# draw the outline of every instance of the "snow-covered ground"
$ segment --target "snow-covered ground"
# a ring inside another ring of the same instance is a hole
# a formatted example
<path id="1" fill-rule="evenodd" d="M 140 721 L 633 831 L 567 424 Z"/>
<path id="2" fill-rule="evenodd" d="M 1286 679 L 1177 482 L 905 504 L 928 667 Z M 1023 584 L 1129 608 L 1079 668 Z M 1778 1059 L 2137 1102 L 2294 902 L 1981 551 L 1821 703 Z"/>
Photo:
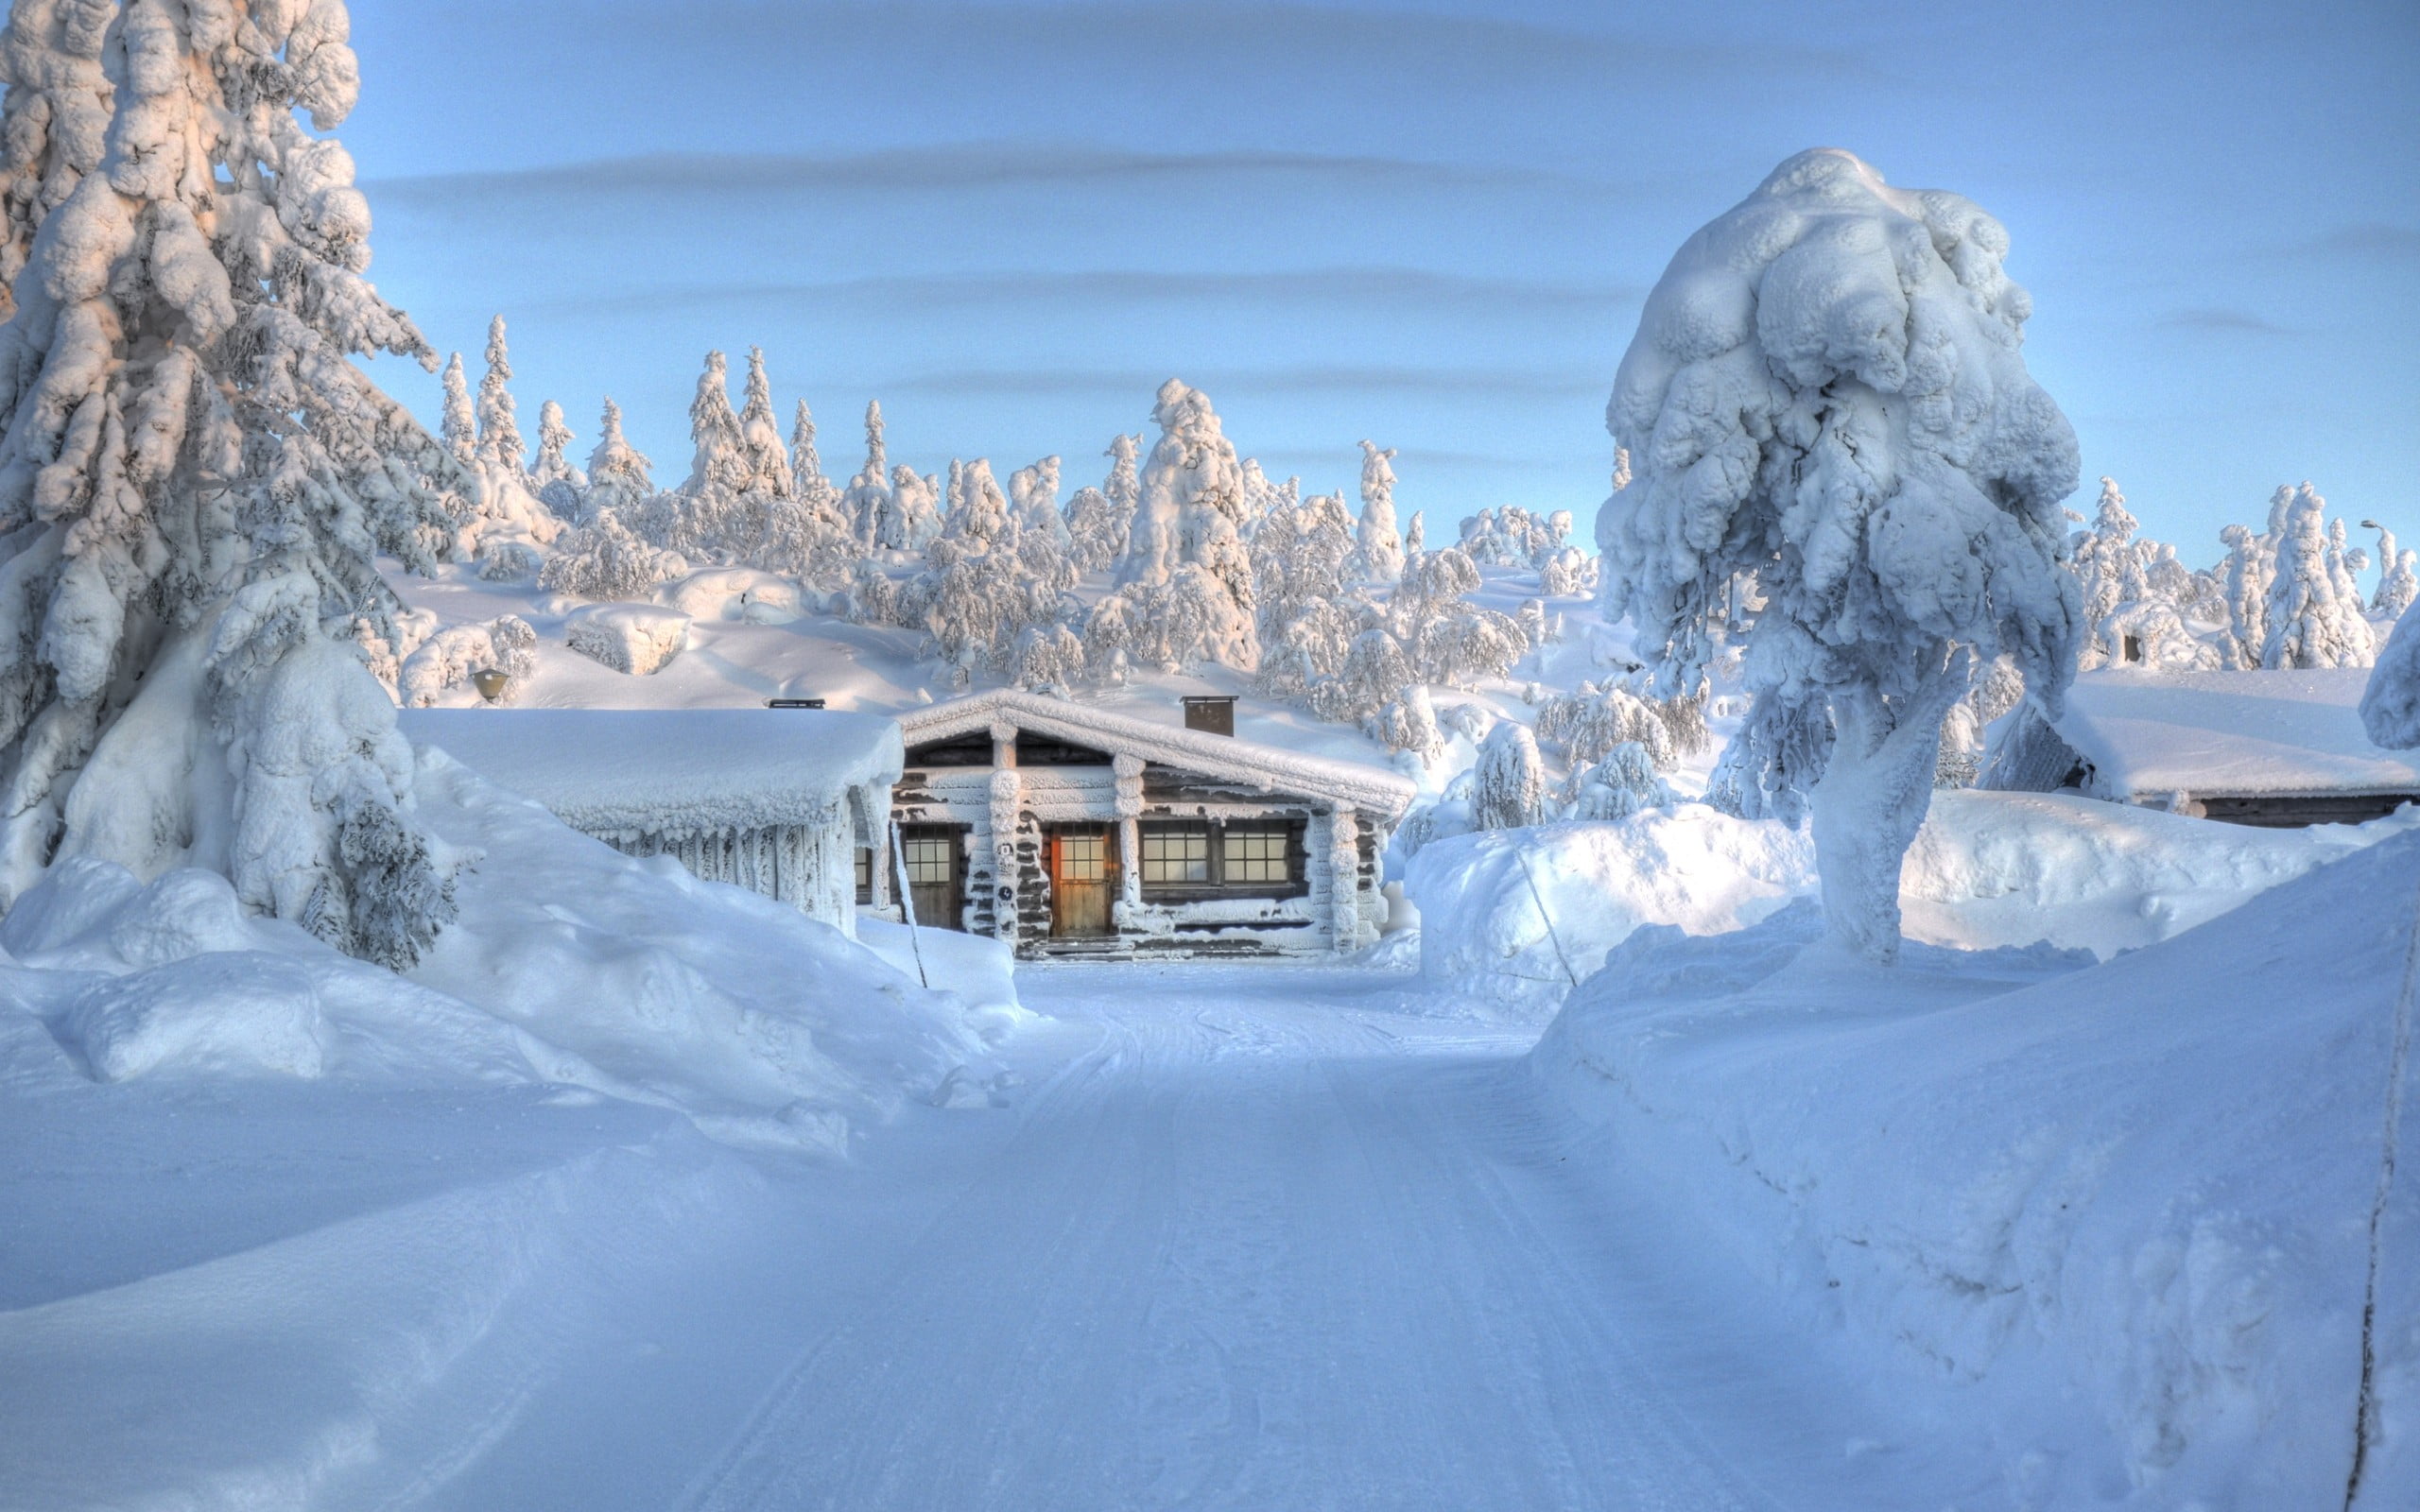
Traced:
<path id="1" fill-rule="evenodd" d="M 1742 820 L 1696 803 L 1609 822 L 1573 822 L 1459 836 L 1427 846 L 1411 860 L 1405 887 L 1420 915 L 1419 962 L 1431 983 L 1542 1022 L 1636 929 L 1673 924 L 1693 935 L 1725 934 L 1757 922 L 1820 888 L 1809 836 L 1775 820 Z M 2320 865 L 2420 826 L 2420 808 L 2360 825 L 2272 830 L 2220 823 L 2063 794 L 1938 792 L 1904 867 L 1901 902 L 1907 938 L 1965 950 L 2045 943 L 2105 957 L 2176 936 Z"/>

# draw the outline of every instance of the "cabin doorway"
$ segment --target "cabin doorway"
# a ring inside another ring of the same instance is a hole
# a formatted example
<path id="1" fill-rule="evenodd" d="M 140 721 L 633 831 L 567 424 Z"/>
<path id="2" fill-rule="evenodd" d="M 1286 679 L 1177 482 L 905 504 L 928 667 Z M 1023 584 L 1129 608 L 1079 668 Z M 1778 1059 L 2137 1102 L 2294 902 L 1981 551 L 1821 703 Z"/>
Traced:
<path id="1" fill-rule="evenodd" d="M 1114 842 L 1106 825 L 1072 825 L 1052 828 L 1048 834 L 1053 937 L 1071 938 L 1105 937 L 1113 934 L 1112 906 L 1117 881 Z"/>
<path id="2" fill-rule="evenodd" d="M 899 830 L 902 857 L 916 925 L 962 931 L 964 901 L 964 826 L 950 825 L 901 825 Z"/>

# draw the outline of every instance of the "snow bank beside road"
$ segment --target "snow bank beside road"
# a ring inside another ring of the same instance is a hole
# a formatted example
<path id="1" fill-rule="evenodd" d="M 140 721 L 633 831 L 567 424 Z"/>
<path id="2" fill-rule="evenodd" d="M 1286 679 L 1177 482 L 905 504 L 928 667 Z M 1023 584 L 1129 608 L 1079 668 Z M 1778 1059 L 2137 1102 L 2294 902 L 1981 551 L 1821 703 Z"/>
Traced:
<path id="1" fill-rule="evenodd" d="M 246 916 L 225 880 L 203 870 L 174 870 L 147 885 L 113 864 L 64 861 L 0 922 L 0 999 L 31 1011 L 85 1074 L 109 1082 L 142 1076 L 334 1076 L 406 1085 L 565 1083 L 678 1110 L 718 1140 L 758 1146 L 840 1150 L 854 1128 L 910 1099 L 952 1098 L 993 1078 L 977 1018 L 956 993 L 925 990 L 872 952 L 782 903 L 696 879 L 668 859 L 632 860 L 563 826 L 538 805 L 498 788 L 439 751 L 422 752 L 417 812 L 431 835 L 471 862 L 456 882 L 460 915 L 407 979 L 345 957 L 289 924 Z"/>
<path id="2" fill-rule="evenodd" d="M 1421 969 L 1430 983 L 1521 1014 L 1544 1017 L 1637 928 L 1662 923 L 1700 936 L 1744 928 L 1818 889 L 1810 840 L 1776 821 L 1743 821 L 1697 803 L 1602 823 L 1566 823 L 1456 837 L 1424 849 L 1410 864 L 1407 887 L 1421 911 Z M 1909 939 L 1970 949 L 2042 942 L 2106 956 L 2169 937 L 2238 906 L 2261 891 L 2420 824 L 2414 810 L 2361 826 L 2264 831 L 2066 796 L 1947 791 L 1934 794 L 1930 815 L 1905 861 L 1901 903 Z"/>
<path id="3" fill-rule="evenodd" d="M 1718 940 L 1642 930 L 1574 995 L 1533 1056 L 1536 1072 L 1668 1196 L 1676 1234 L 1706 1240 L 1773 1288 L 1810 1329 L 1921 1391 L 1961 1393 L 1955 1411 L 1997 1424 L 2001 1478 L 2016 1505 L 2263 1508 L 2340 1504 L 2350 1466 L 2370 1235 L 2392 1042 L 2420 890 L 2420 839 L 2402 837 L 2287 885 L 2222 922 L 2082 971 L 2044 951 L 1962 953 L 1912 946 L 1901 970 L 1879 972 L 1821 947 L 1811 904 Z M 2420 1197 L 2406 1178 L 2388 1208 L 2386 1286 L 2377 1298 L 2378 1422 L 2361 1506 L 2409 1506 L 2420 1492 Z M 2402 1163 L 2420 1170 L 2420 1134 L 2405 1121 Z"/>

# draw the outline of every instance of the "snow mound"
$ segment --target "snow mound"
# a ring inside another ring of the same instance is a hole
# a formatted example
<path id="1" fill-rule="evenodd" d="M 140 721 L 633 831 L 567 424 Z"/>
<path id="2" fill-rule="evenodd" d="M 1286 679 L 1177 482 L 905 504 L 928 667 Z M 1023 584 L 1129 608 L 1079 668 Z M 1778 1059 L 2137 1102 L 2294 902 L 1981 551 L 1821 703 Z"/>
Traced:
<path id="1" fill-rule="evenodd" d="M 2344 1499 L 2363 1352 L 2362 1320 L 2399 1001 L 2408 995 L 2420 840 L 2406 834 L 2280 886 L 2257 907 L 2095 967 L 2045 951 L 1957 952 L 1912 945 L 1896 971 L 1869 967 L 1826 945 L 1810 904 L 1718 940 L 1662 927 L 1634 934 L 1574 996 L 1532 1056 L 1533 1070 L 1663 1194 L 1653 1220 L 1760 1280 L 1819 1337 L 1964 1419 L 1991 1423 L 2005 1494 L 2020 1505 L 2250 1508 L 2336 1505 Z M 2420 1270 L 2399 1262 L 2377 1272 L 2376 1415 L 2361 1506 L 2410 1506 L 2420 1490 Z M 2407 1180 L 2383 1210 L 2384 1254 L 2409 1256 L 2420 1240 L 2420 1205 Z M 2406 1121 L 2400 1160 L 2420 1154 Z"/>
<path id="2" fill-rule="evenodd" d="M 438 750 L 424 750 L 417 770 L 417 816 L 463 867 L 455 884 L 460 917 L 407 978 L 339 954 L 291 924 L 246 915 L 225 879 L 199 869 L 171 870 L 147 885 L 118 865 L 76 857 L 60 863 L 0 923 L 0 1005 L 35 1015 L 67 1058 L 92 1078 L 283 1076 L 423 1086 L 566 1084 L 675 1110 L 726 1143 L 840 1151 L 854 1130 L 909 1101 L 960 1102 L 996 1078 L 983 1041 L 1013 1021 L 1013 991 L 944 949 L 926 957 L 936 989 L 966 976 L 987 1005 L 977 1014 L 954 991 L 925 989 L 878 955 L 786 904 L 695 878 L 668 859 L 632 860 L 563 826 L 538 804 L 501 790 Z"/>
<path id="3" fill-rule="evenodd" d="M 772 573 L 749 569 L 723 569 L 699 572 L 657 591 L 661 601 L 692 620 L 738 622 L 768 625 L 789 624 L 813 611 L 799 583 Z"/>
<path id="4" fill-rule="evenodd" d="M 1573 822 L 1459 836 L 1425 847 L 1409 864 L 1406 887 L 1420 909 L 1422 971 L 1430 984 L 1530 1018 L 1543 1017 L 1639 927 L 1669 924 L 1696 936 L 1739 930 L 1818 890 L 1812 844 L 1805 834 L 1774 820 L 1740 820 L 1698 803 L 1607 822 Z M 2068 796 L 1947 791 L 1938 793 L 1903 868 L 1901 907 L 1908 939 L 1967 949 L 2044 944 L 2107 956 L 2166 939 L 2238 906 L 2257 893 L 2420 824 L 2420 809 L 2360 825 L 2276 830 L 2237 826 Z"/>
<path id="5" fill-rule="evenodd" d="M 677 610 L 632 604 L 606 604 L 579 609 L 565 618 L 566 643 L 571 649 L 614 670 L 636 676 L 650 676 L 676 659 L 687 647 L 690 617 Z"/>

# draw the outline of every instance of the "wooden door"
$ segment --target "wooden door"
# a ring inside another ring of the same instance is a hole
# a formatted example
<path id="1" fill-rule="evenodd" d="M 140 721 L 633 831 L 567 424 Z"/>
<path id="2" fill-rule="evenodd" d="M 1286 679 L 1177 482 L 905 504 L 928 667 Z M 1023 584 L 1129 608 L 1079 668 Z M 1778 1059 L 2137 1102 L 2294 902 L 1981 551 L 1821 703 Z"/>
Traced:
<path id="1" fill-rule="evenodd" d="M 1049 837 L 1053 936 L 1060 937 L 1098 937 L 1113 934 L 1112 903 L 1117 883 L 1112 838 L 1106 826 L 1068 826 L 1053 829 Z"/>
<path id="2" fill-rule="evenodd" d="M 921 926 L 959 930 L 963 929 L 963 827 L 952 825 L 902 825 L 900 841 L 915 923 Z"/>

